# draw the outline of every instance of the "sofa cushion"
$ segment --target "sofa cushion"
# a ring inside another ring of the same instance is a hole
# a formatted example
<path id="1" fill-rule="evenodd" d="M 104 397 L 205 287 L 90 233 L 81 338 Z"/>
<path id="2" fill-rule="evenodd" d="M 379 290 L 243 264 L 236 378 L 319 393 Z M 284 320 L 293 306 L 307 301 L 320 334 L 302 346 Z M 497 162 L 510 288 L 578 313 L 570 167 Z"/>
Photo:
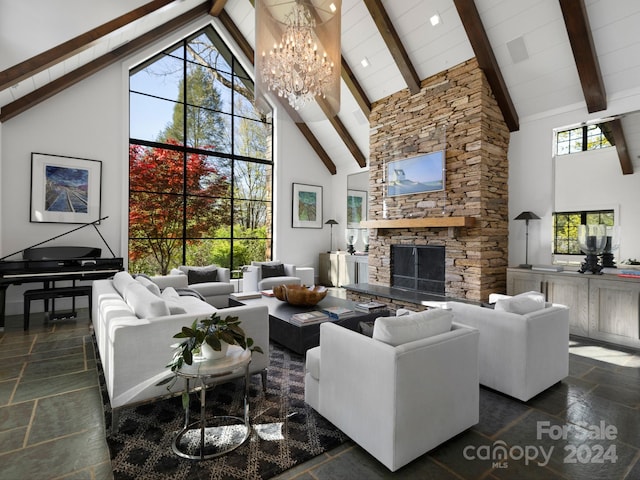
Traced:
<path id="1" fill-rule="evenodd" d="M 162 292 L 161 296 L 165 301 L 170 311 L 170 315 L 178 314 L 187 313 L 186 309 L 180 304 L 181 297 L 173 287 L 166 287 Z"/>
<path id="2" fill-rule="evenodd" d="M 128 272 L 124 271 L 119 271 L 114 275 L 113 280 L 113 285 L 119 294 L 124 298 L 125 291 L 127 285 L 136 281 Z"/>
<path id="3" fill-rule="evenodd" d="M 376 319 L 373 330 L 373 338 L 379 341 L 395 346 L 436 335 L 444 333 L 451 330 L 453 315 L 451 311 L 436 308 L 425 311 L 397 317 L 381 317 Z"/>
<path id="4" fill-rule="evenodd" d="M 159 297 L 161 294 L 159 286 L 147 277 L 145 276 L 136 276 L 135 280 L 142 284 L 145 288 L 147 288 L 150 292 Z"/>
<path id="5" fill-rule="evenodd" d="M 274 265 L 265 264 L 261 265 L 261 276 L 263 279 L 266 278 L 278 277 L 285 276 L 285 271 L 283 263 L 273 264 Z"/>
<path id="6" fill-rule="evenodd" d="M 216 282 L 218 281 L 218 271 L 217 267 L 209 266 L 210 267 L 194 268 L 189 268 L 187 272 L 189 286 L 190 285 L 201 283 Z"/>
<path id="7" fill-rule="evenodd" d="M 494 309 L 498 311 L 503 311 L 522 315 L 543 309 L 545 306 L 545 300 L 543 294 L 539 292 L 531 291 L 516 295 L 510 298 L 501 298 L 496 301 Z"/>
<path id="8" fill-rule="evenodd" d="M 170 315 L 170 311 L 166 302 L 161 298 L 152 293 L 140 283 L 133 281 L 126 286 L 124 294 L 124 298 L 127 303 L 132 309 L 138 318 L 148 319 Z"/>

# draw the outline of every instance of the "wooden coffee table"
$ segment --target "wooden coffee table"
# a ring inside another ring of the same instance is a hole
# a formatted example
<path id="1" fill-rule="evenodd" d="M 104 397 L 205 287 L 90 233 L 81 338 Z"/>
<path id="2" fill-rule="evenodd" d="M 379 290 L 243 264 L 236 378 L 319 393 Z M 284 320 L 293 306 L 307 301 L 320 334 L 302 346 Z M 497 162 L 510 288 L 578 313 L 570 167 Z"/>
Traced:
<path id="1" fill-rule="evenodd" d="M 340 306 L 354 309 L 354 302 L 340 298 L 328 295 L 314 307 L 296 307 L 272 297 L 263 296 L 259 298 L 245 299 L 241 300 L 229 299 L 229 306 L 235 306 L 246 305 L 250 306 L 261 305 L 267 305 L 269 313 L 269 335 L 270 339 L 299 354 L 304 355 L 306 350 L 319 345 L 320 337 L 320 322 L 308 325 L 298 325 L 290 321 L 291 316 L 297 313 L 320 310 L 328 306 Z M 334 323 L 357 332 L 359 321 L 371 321 L 378 317 L 389 315 L 388 310 L 371 313 L 355 311 L 355 315 L 341 320 L 335 320 Z"/>

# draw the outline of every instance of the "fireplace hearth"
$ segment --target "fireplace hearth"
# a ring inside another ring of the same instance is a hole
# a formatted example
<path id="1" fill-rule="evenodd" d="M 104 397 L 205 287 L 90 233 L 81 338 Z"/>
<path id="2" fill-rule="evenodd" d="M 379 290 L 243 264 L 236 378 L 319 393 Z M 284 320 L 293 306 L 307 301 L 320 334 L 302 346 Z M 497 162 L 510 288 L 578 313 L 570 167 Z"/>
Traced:
<path id="1" fill-rule="evenodd" d="M 391 287 L 441 295 L 445 295 L 445 246 L 438 246 L 391 245 Z"/>

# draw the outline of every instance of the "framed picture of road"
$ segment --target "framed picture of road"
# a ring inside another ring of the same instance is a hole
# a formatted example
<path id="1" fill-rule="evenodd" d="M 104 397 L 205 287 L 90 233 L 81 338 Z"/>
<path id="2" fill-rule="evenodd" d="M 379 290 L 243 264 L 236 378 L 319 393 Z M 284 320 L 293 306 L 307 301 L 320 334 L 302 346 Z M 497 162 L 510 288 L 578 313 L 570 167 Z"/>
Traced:
<path id="1" fill-rule="evenodd" d="M 322 220 L 323 216 L 322 207 L 322 187 L 318 186 L 293 183 L 292 202 L 292 228 L 322 228 Z"/>
<path id="2" fill-rule="evenodd" d="M 101 161 L 38 153 L 31 153 L 31 189 L 30 222 L 65 223 L 91 223 L 100 219 L 101 199 Z"/>

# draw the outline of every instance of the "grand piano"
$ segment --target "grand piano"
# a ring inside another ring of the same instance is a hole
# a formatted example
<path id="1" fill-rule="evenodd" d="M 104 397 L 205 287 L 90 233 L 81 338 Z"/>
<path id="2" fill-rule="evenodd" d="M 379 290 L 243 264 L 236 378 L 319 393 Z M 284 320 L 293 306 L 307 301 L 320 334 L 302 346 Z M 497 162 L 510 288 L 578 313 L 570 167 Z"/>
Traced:
<path id="1" fill-rule="evenodd" d="M 0 331 L 4 331 L 5 321 L 5 314 L 6 292 L 10 285 L 18 285 L 28 283 L 42 283 L 46 289 L 56 281 L 72 281 L 74 285 L 76 280 L 91 280 L 109 278 L 119 271 L 123 270 L 123 259 L 115 256 L 98 230 L 98 233 L 111 253 L 111 258 L 101 256 L 102 250 L 96 247 L 53 246 L 41 247 L 38 246 L 89 225 L 93 225 L 97 229 L 96 224 L 99 220 L 81 226 L 63 234 L 44 241 L 20 251 L 15 252 L 0 259 Z M 22 253 L 22 258 L 18 260 L 6 260 L 4 259 Z"/>

